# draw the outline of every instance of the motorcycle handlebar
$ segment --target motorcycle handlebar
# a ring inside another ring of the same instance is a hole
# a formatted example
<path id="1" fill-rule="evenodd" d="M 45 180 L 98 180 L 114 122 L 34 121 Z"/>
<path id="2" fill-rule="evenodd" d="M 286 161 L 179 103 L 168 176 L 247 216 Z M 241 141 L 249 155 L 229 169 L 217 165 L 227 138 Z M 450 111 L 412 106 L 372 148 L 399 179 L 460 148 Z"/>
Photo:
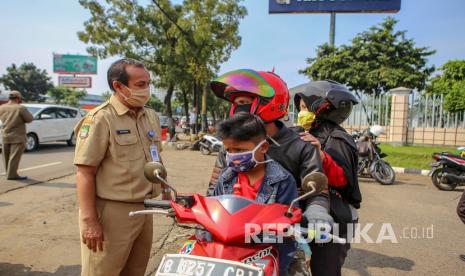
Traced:
<path id="1" fill-rule="evenodd" d="M 170 209 L 171 207 L 170 202 L 172 201 L 166 200 L 161 200 L 149 199 L 145 199 L 144 202 L 144 206 L 147 208 L 157 208 L 166 209 Z"/>

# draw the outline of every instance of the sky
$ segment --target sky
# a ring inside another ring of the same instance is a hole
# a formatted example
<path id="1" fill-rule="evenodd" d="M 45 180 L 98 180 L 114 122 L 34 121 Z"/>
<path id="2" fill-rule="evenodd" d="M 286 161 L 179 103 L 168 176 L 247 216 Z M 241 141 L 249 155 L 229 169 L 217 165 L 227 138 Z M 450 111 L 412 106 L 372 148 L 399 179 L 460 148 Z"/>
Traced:
<path id="1" fill-rule="evenodd" d="M 241 3 L 248 9 L 248 16 L 241 21 L 240 30 L 242 44 L 221 67 L 220 73 L 241 68 L 252 68 L 258 70 L 270 70 L 274 67 L 276 72 L 286 81 L 290 88 L 309 81 L 306 77 L 297 72 L 306 66 L 306 58 L 315 56 L 316 47 L 329 41 L 329 14 L 268 14 L 268 0 L 246 0 Z M 32 62 L 38 67 L 45 70 L 52 76 L 52 80 L 57 84 L 58 76 L 52 72 L 52 53 L 69 54 L 86 54 L 87 45 L 78 39 L 76 33 L 83 30 L 83 23 L 90 18 L 89 12 L 79 5 L 78 0 L 0 0 L 0 74 L 4 74 L 7 67 L 14 63 L 18 65 L 25 62 Z M 437 51 L 429 60 L 429 64 L 439 67 L 450 59 L 465 59 L 465 0 L 402 0 L 401 12 L 394 14 L 338 14 L 336 18 L 336 45 L 348 44 L 355 35 L 366 30 L 371 26 L 380 23 L 389 15 L 399 20 L 398 30 L 407 30 L 407 37 L 415 40 L 418 46 L 431 48 Z M 87 91 L 93 94 L 100 94 L 108 90 L 106 79 L 106 72 L 109 66 L 117 57 L 98 61 L 98 74 L 93 77 L 93 87 Z"/>

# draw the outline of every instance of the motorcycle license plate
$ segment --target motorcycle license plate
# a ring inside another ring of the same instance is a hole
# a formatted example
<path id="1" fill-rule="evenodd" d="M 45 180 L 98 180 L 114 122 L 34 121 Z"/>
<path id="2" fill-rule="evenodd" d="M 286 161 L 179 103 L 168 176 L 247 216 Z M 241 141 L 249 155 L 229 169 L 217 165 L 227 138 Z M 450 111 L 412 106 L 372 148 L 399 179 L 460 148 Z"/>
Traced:
<path id="1" fill-rule="evenodd" d="M 237 262 L 227 260 L 180 254 L 168 254 L 163 257 L 155 275 L 160 276 L 205 276 L 228 275 L 259 276 L 263 276 L 263 270 L 257 267 Z"/>

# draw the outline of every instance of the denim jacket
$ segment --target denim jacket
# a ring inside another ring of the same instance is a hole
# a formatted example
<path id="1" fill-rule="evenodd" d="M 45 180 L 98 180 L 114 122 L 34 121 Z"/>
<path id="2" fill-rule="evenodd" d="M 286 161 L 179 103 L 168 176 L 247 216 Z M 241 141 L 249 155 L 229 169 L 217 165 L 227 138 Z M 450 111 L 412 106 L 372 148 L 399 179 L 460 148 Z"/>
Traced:
<path id="1" fill-rule="evenodd" d="M 265 164 L 265 174 L 258 192 L 256 200 L 258 203 L 269 204 L 273 203 L 290 204 L 291 201 L 297 197 L 297 185 L 292 175 L 276 162 L 271 160 Z M 237 173 L 232 170 L 231 168 L 227 167 L 221 173 L 213 194 L 214 196 L 228 194 L 233 194 L 233 186 L 237 181 Z"/>
<path id="2" fill-rule="evenodd" d="M 298 194 L 297 189 L 297 185 L 293 176 L 278 163 L 272 159 L 265 164 L 265 174 L 255 200 L 259 203 L 266 204 L 277 203 L 286 204 L 290 204 L 292 200 L 296 198 Z M 277 245 L 279 253 L 279 265 L 280 275 L 288 275 L 287 271 L 290 264 L 296 251 L 296 244 L 294 240 L 288 240 L 281 244 Z M 228 167 L 223 170 L 213 193 L 214 196 L 229 194 L 233 194 L 233 186 L 237 181 L 237 174 L 230 168 Z"/>

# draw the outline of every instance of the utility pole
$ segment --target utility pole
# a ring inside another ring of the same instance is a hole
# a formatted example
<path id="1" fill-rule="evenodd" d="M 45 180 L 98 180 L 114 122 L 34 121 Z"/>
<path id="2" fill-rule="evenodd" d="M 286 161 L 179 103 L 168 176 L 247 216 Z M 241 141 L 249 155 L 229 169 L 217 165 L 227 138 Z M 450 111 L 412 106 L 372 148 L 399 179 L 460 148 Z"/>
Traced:
<path id="1" fill-rule="evenodd" d="M 335 38 L 336 20 L 336 14 L 335 12 L 331 12 L 330 15 L 330 33 L 329 42 L 331 46 L 335 46 Z"/>

